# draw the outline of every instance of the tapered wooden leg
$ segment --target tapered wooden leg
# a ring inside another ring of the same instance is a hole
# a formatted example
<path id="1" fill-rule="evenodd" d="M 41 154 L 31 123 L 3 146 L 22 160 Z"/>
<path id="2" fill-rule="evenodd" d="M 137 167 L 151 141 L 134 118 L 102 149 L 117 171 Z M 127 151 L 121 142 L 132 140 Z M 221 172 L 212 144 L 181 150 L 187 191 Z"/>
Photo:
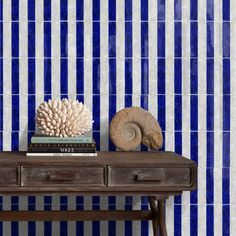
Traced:
<path id="1" fill-rule="evenodd" d="M 158 200 L 158 213 L 159 213 L 158 215 L 159 221 L 160 235 L 163 236 L 167 236 L 166 224 L 165 219 L 165 201 L 163 200 Z"/>
<path id="2" fill-rule="evenodd" d="M 152 222 L 153 230 L 153 234 L 154 236 L 158 236 L 158 220 L 159 222 L 158 215 L 158 211 L 155 201 L 155 197 L 149 197 L 150 209 L 151 207 L 153 217 Z"/>

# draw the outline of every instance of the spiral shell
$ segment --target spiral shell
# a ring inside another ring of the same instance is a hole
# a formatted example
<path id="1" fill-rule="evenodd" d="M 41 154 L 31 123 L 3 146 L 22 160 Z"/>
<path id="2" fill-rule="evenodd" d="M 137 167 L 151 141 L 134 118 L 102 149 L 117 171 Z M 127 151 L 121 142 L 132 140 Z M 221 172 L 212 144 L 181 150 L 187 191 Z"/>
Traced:
<path id="1" fill-rule="evenodd" d="M 153 115 L 149 112 L 141 108 L 137 107 L 131 107 L 129 108 L 125 108 L 116 113 L 112 120 L 110 124 L 110 137 L 115 146 L 122 150 L 126 151 L 130 151 L 135 149 L 139 145 L 142 143 L 147 146 L 148 146 L 153 150 L 159 149 L 162 147 L 163 141 L 162 131 L 157 121 Z"/>
<path id="2" fill-rule="evenodd" d="M 36 124 L 43 134 L 51 136 L 62 137 L 74 137 L 85 133 L 91 130 L 93 121 L 92 120 L 92 116 L 90 110 L 82 103 L 76 100 L 71 100 L 65 99 L 59 100 L 48 100 L 48 102 L 44 102 L 38 107 L 36 117 Z"/>

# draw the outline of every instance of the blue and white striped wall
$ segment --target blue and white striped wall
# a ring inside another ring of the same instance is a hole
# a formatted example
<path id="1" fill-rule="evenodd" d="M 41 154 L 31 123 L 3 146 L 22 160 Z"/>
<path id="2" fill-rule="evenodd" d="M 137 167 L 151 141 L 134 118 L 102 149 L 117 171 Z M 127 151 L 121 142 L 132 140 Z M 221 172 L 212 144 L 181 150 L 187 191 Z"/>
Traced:
<path id="1" fill-rule="evenodd" d="M 170 198 L 166 203 L 167 224 L 169 235 L 225 235 L 235 235 L 236 228 L 236 156 L 236 111 L 236 0 L 228 0 L 36 0 L 0 0 L 0 149 L 5 150 L 26 150 L 28 140 L 35 130 L 34 116 L 36 107 L 44 100 L 63 97 L 76 98 L 88 105 L 92 111 L 94 120 L 93 134 L 100 150 L 116 150 L 108 136 L 108 128 L 109 122 L 115 113 L 122 108 L 134 105 L 148 109 L 157 117 L 163 130 L 165 139 L 165 150 L 172 150 L 196 161 L 199 167 L 198 191 L 185 193 L 180 197 Z M 0 223 L 0 235 L 6 236 L 29 235 L 94 235 L 141 236 L 152 235 L 151 224 L 146 222 L 8 222 Z M 125 197 L 45 196 L 14 197 L 2 196 L 0 200 L 1 210 L 46 209 L 146 209 L 148 206 L 146 197 Z M 145 151 L 145 147 L 140 148 Z"/>

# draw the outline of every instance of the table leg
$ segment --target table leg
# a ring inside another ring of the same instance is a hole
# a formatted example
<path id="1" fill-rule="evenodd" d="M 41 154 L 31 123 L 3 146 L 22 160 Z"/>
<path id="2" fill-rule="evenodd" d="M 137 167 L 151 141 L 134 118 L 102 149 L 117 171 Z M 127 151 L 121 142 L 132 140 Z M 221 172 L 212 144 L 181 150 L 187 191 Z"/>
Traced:
<path id="1" fill-rule="evenodd" d="M 163 236 L 167 236 L 166 224 L 165 219 L 165 201 L 163 200 L 158 200 L 158 210 L 159 214 L 157 215 L 159 215 L 158 220 L 159 218 L 160 235 Z"/>
<path id="2" fill-rule="evenodd" d="M 149 197 L 149 201 L 150 207 L 152 211 L 153 218 L 152 218 L 153 234 L 154 236 L 158 236 L 158 227 L 159 229 L 158 224 L 159 218 L 158 214 L 158 210 L 155 202 L 155 197 Z"/>

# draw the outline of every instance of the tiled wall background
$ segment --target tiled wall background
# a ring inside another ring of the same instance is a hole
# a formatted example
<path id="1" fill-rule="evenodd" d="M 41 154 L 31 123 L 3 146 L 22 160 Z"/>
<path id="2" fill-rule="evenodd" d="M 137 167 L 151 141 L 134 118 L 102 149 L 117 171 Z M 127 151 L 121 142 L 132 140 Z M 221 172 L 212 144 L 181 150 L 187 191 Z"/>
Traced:
<path id="1" fill-rule="evenodd" d="M 27 150 L 27 139 L 32 135 L 35 129 L 34 119 L 36 107 L 44 100 L 63 97 L 76 98 L 84 102 L 91 108 L 95 122 L 93 134 L 101 150 L 115 150 L 108 137 L 108 124 L 114 114 L 121 108 L 136 105 L 147 109 L 157 117 L 163 130 L 165 139 L 165 150 L 173 150 L 198 162 L 199 169 L 198 190 L 191 193 L 185 193 L 180 197 L 170 198 L 166 203 L 167 222 L 169 235 L 231 235 L 236 231 L 236 205 L 234 201 L 236 194 L 236 160 L 233 156 L 236 152 L 236 81 L 236 1 L 229 0 L 61 0 L 0 0 L 0 149 L 5 150 Z M 0 222 L 0 235 L 109 235 L 152 235 L 151 225 L 146 222 Z M 147 209 L 147 199 L 143 197 L 132 197 L 36 196 L 14 197 L 4 196 L 0 198 L 0 209 L 24 210 L 54 209 Z M 145 147 L 140 148 L 145 151 Z"/>

